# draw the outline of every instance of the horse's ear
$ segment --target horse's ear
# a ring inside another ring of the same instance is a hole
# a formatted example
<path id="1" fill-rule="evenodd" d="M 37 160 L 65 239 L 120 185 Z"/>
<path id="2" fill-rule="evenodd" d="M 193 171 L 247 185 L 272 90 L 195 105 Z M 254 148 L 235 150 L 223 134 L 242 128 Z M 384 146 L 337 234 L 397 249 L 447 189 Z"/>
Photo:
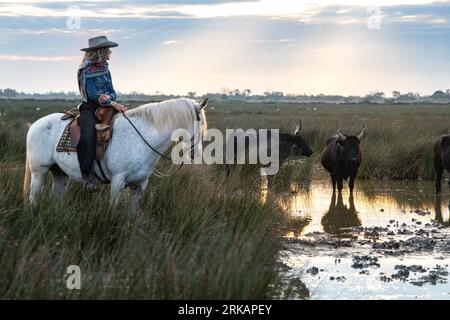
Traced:
<path id="1" fill-rule="evenodd" d="M 200 103 L 200 110 L 204 109 L 206 107 L 208 103 L 209 98 L 207 98 Z"/>

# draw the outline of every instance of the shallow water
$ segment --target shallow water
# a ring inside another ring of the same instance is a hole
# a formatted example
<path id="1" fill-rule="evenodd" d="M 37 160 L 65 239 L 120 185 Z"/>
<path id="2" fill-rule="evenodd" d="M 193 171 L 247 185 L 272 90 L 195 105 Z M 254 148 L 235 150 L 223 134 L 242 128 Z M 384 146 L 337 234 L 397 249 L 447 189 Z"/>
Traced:
<path id="1" fill-rule="evenodd" d="M 350 266 L 353 264 L 350 258 L 342 258 L 338 264 L 332 255 L 310 257 L 299 255 L 294 255 L 286 262 L 294 269 L 290 272 L 301 272 L 300 269 L 307 269 L 311 266 L 316 266 L 324 270 L 315 275 L 300 273 L 300 277 L 307 287 L 310 293 L 310 298 L 315 300 L 318 299 L 396 299 L 403 300 L 408 299 L 446 300 L 450 299 L 450 285 L 448 282 L 448 276 L 446 282 L 437 284 L 428 283 L 421 285 L 414 284 L 410 281 L 419 280 L 423 275 L 420 273 L 414 273 L 409 276 L 410 280 L 408 282 L 396 279 L 389 281 L 383 279 L 384 274 L 389 276 L 398 272 L 394 269 L 396 265 L 422 265 L 428 272 L 437 265 L 444 267 L 448 269 L 449 259 L 443 259 L 428 257 L 405 257 L 400 259 L 395 257 L 386 257 L 380 259 L 380 267 L 367 269 L 366 273 L 360 274 L 361 270 L 356 270 Z M 338 277 L 344 277 L 344 280 L 337 280 Z M 331 280 L 333 276 L 335 279 Z"/>
<path id="2" fill-rule="evenodd" d="M 405 182 L 368 182 L 359 180 L 353 196 L 346 189 L 341 193 L 333 193 L 330 182 L 324 176 L 304 187 L 293 184 L 290 192 L 278 194 L 267 191 L 262 192 L 262 200 L 272 199 L 277 202 L 289 212 L 290 218 L 285 230 L 286 248 L 281 253 L 281 260 L 289 269 L 284 275 L 289 278 L 299 278 L 308 287 L 310 299 L 450 299 L 450 287 L 448 274 L 450 262 L 450 213 L 449 204 L 450 196 L 448 192 L 439 200 L 435 200 L 433 181 Z M 421 272 L 405 271 L 407 275 L 399 276 L 400 264 L 409 267 L 416 265 L 422 266 Z M 361 267 L 354 263 L 360 257 L 367 259 L 377 259 L 373 265 Z"/>
<path id="3" fill-rule="evenodd" d="M 408 223 L 414 218 L 425 223 L 435 219 L 448 226 L 450 222 L 448 203 L 443 196 L 440 203 L 435 201 L 434 188 L 434 183 L 430 181 L 418 182 L 359 182 L 352 198 L 347 188 L 340 194 L 336 192 L 334 197 L 330 182 L 321 180 L 312 182 L 307 191 L 302 190 L 301 187 L 293 187 L 297 192 L 280 198 L 279 202 L 290 214 L 294 218 L 310 220 L 300 233 L 305 234 L 316 231 L 339 234 L 344 227 L 388 225 L 391 220 Z M 416 214 L 417 210 L 421 211 L 423 215 Z M 300 230 L 292 230 L 293 235 Z"/>

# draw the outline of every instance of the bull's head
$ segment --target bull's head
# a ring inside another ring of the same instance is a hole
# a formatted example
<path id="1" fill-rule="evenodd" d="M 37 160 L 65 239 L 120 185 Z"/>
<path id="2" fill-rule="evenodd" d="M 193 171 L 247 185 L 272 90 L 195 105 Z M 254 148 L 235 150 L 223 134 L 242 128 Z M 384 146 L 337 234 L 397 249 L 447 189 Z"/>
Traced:
<path id="1" fill-rule="evenodd" d="M 294 131 L 293 136 L 293 143 L 291 147 L 291 154 L 299 156 L 305 156 L 310 157 L 313 153 L 313 151 L 303 138 L 301 135 L 302 123 L 300 119 L 299 122 Z"/>
<path id="2" fill-rule="evenodd" d="M 364 134 L 364 128 L 358 136 L 348 136 L 341 133 L 339 129 L 337 129 L 337 136 L 336 143 L 340 149 L 341 155 L 343 160 L 348 163 L 352 163 L 357 164 L 360 160 L 360 142 Z"/>

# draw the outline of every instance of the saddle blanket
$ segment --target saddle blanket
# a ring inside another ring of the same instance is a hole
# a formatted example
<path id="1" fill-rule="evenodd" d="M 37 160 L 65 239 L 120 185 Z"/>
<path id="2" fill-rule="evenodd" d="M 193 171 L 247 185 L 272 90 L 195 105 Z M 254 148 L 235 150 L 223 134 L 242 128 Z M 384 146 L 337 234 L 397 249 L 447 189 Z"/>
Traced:
<path id="1" fill-rule="evenodd" d="M 58 143 L 56 150 L 58 152 L 76 152 L 76 147 L 72 146 L 71 142 L 70 133 L 70 126 L 72 122 L 72 120 L 65 128 L 61 137 Z"/>

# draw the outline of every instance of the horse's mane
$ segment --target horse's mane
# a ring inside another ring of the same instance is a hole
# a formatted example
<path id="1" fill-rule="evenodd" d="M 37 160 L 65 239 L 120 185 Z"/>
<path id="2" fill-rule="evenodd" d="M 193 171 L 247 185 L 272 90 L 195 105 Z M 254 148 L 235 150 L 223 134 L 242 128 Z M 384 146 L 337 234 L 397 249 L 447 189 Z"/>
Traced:
<path id="1" fill-rule="evenodd" d="M 194 109 L 195 107 L 192 100 L 184 98 L 173 99 L 160 102 L 144 104 L 134 109 L 130 110 L 126 113 L 128 116 L 140 118 L 154 125 L 157 129 L 161 129 L 168 125 L 173 129 L 182 128 L 189 128 L 193 123 L 195 119 L 195 113 Z"/>

